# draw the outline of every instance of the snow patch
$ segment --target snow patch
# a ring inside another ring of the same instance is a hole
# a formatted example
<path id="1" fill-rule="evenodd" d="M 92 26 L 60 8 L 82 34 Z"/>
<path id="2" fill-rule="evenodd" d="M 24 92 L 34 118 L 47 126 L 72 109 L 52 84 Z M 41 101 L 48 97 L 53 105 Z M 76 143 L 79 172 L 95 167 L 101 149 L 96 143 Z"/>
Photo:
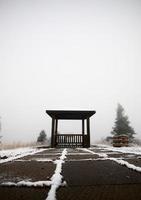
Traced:
<path id="1" fill-rule="evenodd" d="M 103 147 L 103 151 L 105 149 L 107 151 L 111 151 L 115 152 L 126 153 L 138 155 L 141 155 L 141 147 L 140 146 L 126 147 L 122 147 L 118 148 L 104 145 Z"/>
<path id="2" fill-rule="evenodd" d="M 51 183 L 51 188 L 46 199 L 47 200 L 56 200 L 56 191 L 62 183 L 62 178 L 63 178 L 61 174 L 62 168 L 62 164 L 64 163 L 64 159 L 66 158 L 67 151 L 65 148 L 62 153 L 62 155 L 61 155 L 59 160 L 54 161 L 55 164 L 56 162 L 56 167 L 55 172 L 51 178 L 52 184 Z"/>
<path id="3" fill-rule="evenodd" d="M 17 162 L 29 162 L 33 161 L 40 162 L 53 162 L 53 160 L 48 158 L 41 158 L 37 159 L 27 159 L 29 160 L 22 159 L 14 160 Z"/>
<path id="4" fill-rule="evenodd" d="M 31 161 L 44 162 L 53 162 L 53 160 L 48 158 L 37 158 L 39 159 L 34 159 Z"/>
<path id="5" fill-rule="evenodd" d="M 79 153 L 75 152 L 77 153 L 71 153 L 67 154 L 70 156 L 75 155 L 89 155 L 89 153 Z"/>
<path id="6" fill-rule="evenodd" d="M 16 159 L 18 159 L 29 155 L 33 155 L 33 154 L 45 151 L 45 149 L 28 148 L 19 148 L 21 149 L 17 148 L 19 149 L 10 150 L 0 151 L 0 155 L 1 157 L 6 156 L 8 157 L 5 159 L 0 159 L 0 164 L 3 163 L 4 163 L 15 160 Z"/>
<path id="7" fill-rule="evenodd" d="M 13 182 L 9 182 L 1 183 L 1 186 L 10 186 L 21 187 L 23 186 L 28 187 L 39 187 L 50 186 L 51 185 L 51 181 L 38 181 L 34 182 L 28 181 L 22 181 L 15 183 Z"/>
<path id="8" fill-rule="evenodd" d="M 115 162 L 121 165 L 125 166 L 130 169 L 134 170 L 138 172 L 141 172 L 141 167 L 139 167 L 129 163 L 126 161 L 116 158 L 110 158 L 106 155 L 108 154 L 102 154 L 104 153 L 98 154 L 100 153 L 95 153 L 92 151 L 88 149 L 84 149 L 84 150 L 89 152 L 93 154 L 97 154 L 101 157 L 102 157 L 104 158 L 100 160 L 110 160 Z"/>
<path id="9" fill-rule="evenodd" d="M 137 171 L 137 172 L 141 172 L 141 167 L 139 167 L 129 163 L 126 161 L 114 158 L 109 158 L 106 160 L 110 160 L 115 162 L 121 165 L 125 166 L 130 169 Z"/>
<path id="10" fill-rule="evenodd" d="M 82 150 L 90 153 L 96 155 L 100 156 L 98 157 L 107 158 L 108 156 L 108 155 L 104 153 L 96 153 L 88 149 L 85 148 L 83 149 Z"/>

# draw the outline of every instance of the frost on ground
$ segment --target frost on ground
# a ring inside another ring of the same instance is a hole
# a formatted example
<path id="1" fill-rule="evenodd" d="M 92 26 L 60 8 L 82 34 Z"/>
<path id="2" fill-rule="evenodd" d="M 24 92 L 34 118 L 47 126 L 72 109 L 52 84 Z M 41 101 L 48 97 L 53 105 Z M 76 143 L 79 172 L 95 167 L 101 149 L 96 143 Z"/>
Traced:
<path id="1" fill-rule="evenodd" d="M 59 160 L 53 161 L 56 163 L 56 167 L 55 172 L 51 178 L 52 183 L 51 184 L 51 188 L 46 199 L 47 200 L 56 200 L 56 191 L 62 183 L 62 178 L 63 178 L 61 174 L 62 169 L 62 165 L 64 162 L 64 160 L 66 157 L 67 152 L 66 149 L 64 149 L 61 156 Z"/>
<path id="2" fill-rule="evenodd" d="M 107 157 L 109 156 L 105 153 L 104 154 L 102 153 L 96 153 L 88 149 L 81 149 L 88 152 L 92 154 L 95 154 L 100 155 L 98 156 L 102 158 L 100 159 L 95 159 L 100 161 L 101 160 L 110 160 L 115 162 L 121 165 L 125 166 L 130 169 L 134 170 L 138 172 L 141 172 L 141 167 L 139 167 L 129 163 L 128 162 L 121 159 L 111 157 Z M 133 149 L 130 147 L 128 148 L 126 153 L 130 151 L 131 154 L 131 150 L 133 153 Z M 121 150 L 122 154 L 124 150 L 125 152 L 124 148 L 122 149 Z M 108 150 L 109 150 L 109 148 L 105 148 Z M 113 150 L 115 149 L 114 147 Z M 134 150 L 135 152 L 135 147 Z M 137 155 L 139 155 L 138 153 Z"/>
<path id="3" fill-rule="evenodd" d="M 51 185 L 51 181 L 38 181 L 34 182 L 28 181 L 21 181 L 16 183 L 12 182 L 7 182 L 0 184 L 3 186 L 10 186 L 23 187 L 23 186 L 26 187 L 39 187 L 50 186 Z"/>
<path id="4" fill-rule="evenodd" d="M 66 149 L 64 149 L 59 159 L 59 160 L 54 161 L 55 165 L 56 163 L 56 169 L 54 174 L 51 178 L 51 180 L 47 181 L 37 181 L 35 182 L 23 180 L 16 183 L 12 182 L 7 182 L 1 183 L 1 186 L 5 186 L 26 187 L 40 187 L 51 186 L 51 188 L 48 195 L 47 200 L 55 200 L 56 198 L 56 191 L 59 186 L 64 186 L 66 185 L 66 181 L 62 182 L 62 178 L 63 178 L 61 174 L 62 169 L 62 165 L 66 156 L 67 152 Z M 8 151 L 3 151 L 1 155 L 3 155 L 10 156 L 6 159 L 2 160 L 0 160 L 0 163 L 2 163 L 14 160 L 28 155 L 32 155 L 39 152 L 45 151 L 45 149 L 39 149 L 41 150 L 29 148 L 21 148 L 19 149 L 14 149 L 13 151 L 7 150 Z M 39 159 L 38 161 L 51 161 L 53 160 L 44 159 Z"/>
<path id="5" fill-rule="evenodd" d="M 108 155 L 104 153 L 96 153 L 88 149 L 85 148 L 83 149 L 82 150 L 90 153 L 96 155 L 100 156 L 98 157 L 107 158 L 108 156 Z"/>
<path id="6" fill-rule="evenodd" d="M 120 149 L 118 146 L 118 148 L 107 145 L 98 145 L 97 144 L 98 148 L 100 148 L 106 151 L 111 151 L 123 153 L 128 153 L 137 155 L 141 155 L 141 147 L 139 146 L 124 147 L 120 147 Z M 93 149 L 95 148 L 91 148 L 89 149 Z"/>
<path id="7" fill-rule="evenodd" d="M 53 162 L 53 160 L 48 158 L 37 158 L 39 159 L 34 159 L 30 161 L 44 162 Z"/>
<path id="8" fill-rule="evenodd" d="M 0 164 L 3 163 L 11 161 L 16 159 L 21 158 L 28 155 L 32 155 L 36 153 L 38 153 L 44 151 L 45 151 L 45 149 L 29 148 L 25 147 L 27 148 L 20 148 L 9 150 L 1 150 L 0 153 L 0 159 L 1 157 L 0 162 Z M 2 159 L 3 158 L 5 159 Z"/>
<path id="9" fill-rule="evenodd" d="M 141 172 L 141 167 L 138 167 L 134 165 L 129 163 L 126 161 L 120 159 L 114 158 L 109 158 L 106 160 L 111 160 L 121 165 L 125 166 L 130 169 L 137 171 L 137 172 Z"/>
<path id="10" fill-rule="evenodd" d="M 14 161 L 21 162 L 33 162 L 31 161 L 40 162 L 54 162 L 53 159 L 45 158 L 41 158 L 35 159 L 37 158 L 33 159 L 27 159 L 29 160 L 21 159 L 16 160 Z"/>

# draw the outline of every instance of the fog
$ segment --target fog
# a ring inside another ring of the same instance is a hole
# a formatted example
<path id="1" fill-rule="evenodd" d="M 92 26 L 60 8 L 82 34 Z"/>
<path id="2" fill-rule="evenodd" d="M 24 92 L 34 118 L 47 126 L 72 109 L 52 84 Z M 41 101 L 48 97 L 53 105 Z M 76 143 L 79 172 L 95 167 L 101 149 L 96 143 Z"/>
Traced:
<path id="1" fill-rule="evenodd" d="M 116 114 L 116 109 L 118 101 L 124 107 L 132 126 L 137 133 L 136 137 L 141 137 L 141 125 L 140 121 L 141 117 L 141 56 L 141 0 L 102 0 L 98 1 L 94 0 L 38 0 L 0 0 L 0 112 L 2 128 L 0 134 L 3 136 L 2 141 L 10 142 L 17 141 L 34 141 L 43 128 L 46 132 L 48 137 L 50 136 L 51 126 L 51 120 L 44 110 L 56 109 L 71 110 L 96 110 L 96 114 L 91 119 L 91 133 L 92 143 L 99 139 L 110 135 L 111 130 L 115 120 Z M 76 122 L 66 122 L 62 121 L 59 127 L 59 131 L 81 131 L 81 124 Z"/>

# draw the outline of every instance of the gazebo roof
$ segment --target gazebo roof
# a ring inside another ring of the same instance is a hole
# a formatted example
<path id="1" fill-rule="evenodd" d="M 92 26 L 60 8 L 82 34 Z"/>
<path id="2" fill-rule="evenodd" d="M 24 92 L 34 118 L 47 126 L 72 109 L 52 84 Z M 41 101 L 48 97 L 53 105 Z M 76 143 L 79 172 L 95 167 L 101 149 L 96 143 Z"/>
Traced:
<path id="1" fill-rule="evenodd" d="M 75 120 L 85 119 L 89 118 L 97 112 L 93 110 L 88 110 L 90 111 L 86 110 L 46 110 L 46 113 L 51 117 L 55 119 L 59 119 L 66 120 L 64 119 Z"/>

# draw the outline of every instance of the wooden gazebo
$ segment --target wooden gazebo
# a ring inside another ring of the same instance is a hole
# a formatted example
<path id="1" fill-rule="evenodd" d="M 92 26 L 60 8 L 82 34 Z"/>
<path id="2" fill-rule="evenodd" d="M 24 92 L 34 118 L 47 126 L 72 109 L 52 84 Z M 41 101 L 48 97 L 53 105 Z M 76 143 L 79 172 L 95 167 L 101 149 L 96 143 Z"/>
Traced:
<path id="1" fill-rule="evenodd" d="M 90 117 L 96 113 L 96 111 L 84 111 L 60 110 L 46 110 L 46 112 L 52 119 L 51 139 L 51 147 L 90 147 Z M 58 131 L 58 120 L 82 120 L 82 133 L 74 134 L 59 134 Z M 85 121 L 86 123 L 86 134 L 85 131 Z"/>

